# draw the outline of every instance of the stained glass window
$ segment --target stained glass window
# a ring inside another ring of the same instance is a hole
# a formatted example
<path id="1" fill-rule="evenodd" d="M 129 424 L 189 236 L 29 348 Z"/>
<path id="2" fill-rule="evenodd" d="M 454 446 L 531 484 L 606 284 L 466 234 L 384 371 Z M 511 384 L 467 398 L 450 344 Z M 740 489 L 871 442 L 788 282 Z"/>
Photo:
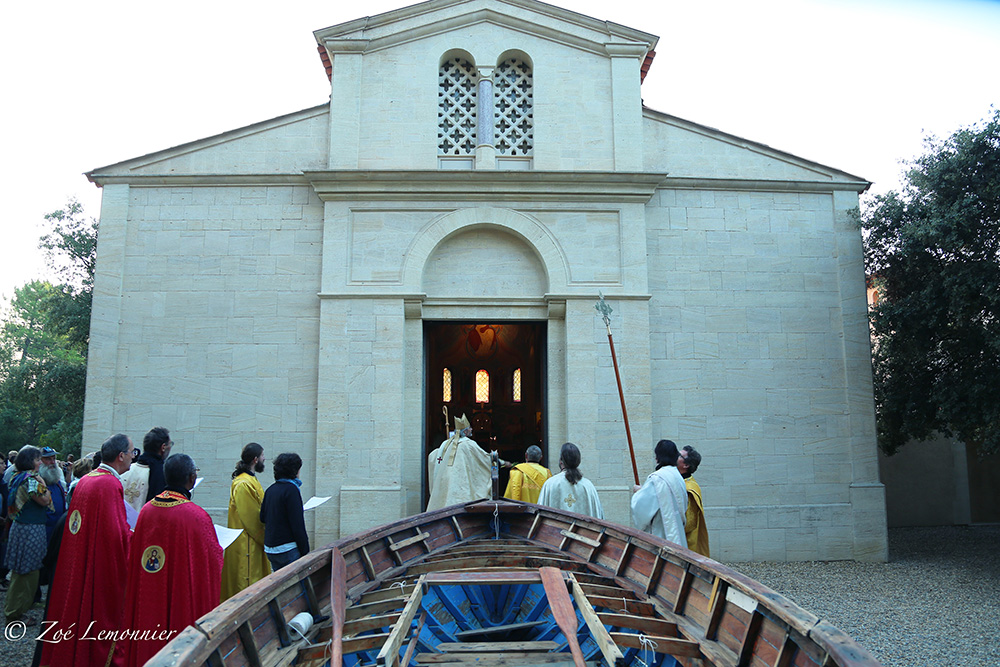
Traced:
<path id="1" fill-rule="evenodd" d="M 514 402 L 521 402 L 521 369 L 519 368 L 514 370 L 513 374 L 512 389 L 512 397 Z"/>
<path id="2" fill-rule="evenodd" d="M 476 403 L 488 403 L 490 398 L 489 378 L 489 374 L 485 369 L 480 369 L 476 374 Z"/>
<path id="3" fill-rule="evenodd" d="M 443 374 L 443 394 L 442 398 L 443 402 L 450 402 L 452 399 L 452 377 L 450 369 L 444 367 Z"/>

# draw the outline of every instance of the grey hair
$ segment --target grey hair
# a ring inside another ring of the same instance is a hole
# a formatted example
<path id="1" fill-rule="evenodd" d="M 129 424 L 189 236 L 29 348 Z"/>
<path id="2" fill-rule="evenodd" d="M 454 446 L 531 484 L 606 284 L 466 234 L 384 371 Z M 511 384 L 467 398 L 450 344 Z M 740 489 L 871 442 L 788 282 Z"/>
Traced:
<path id="1" fill-rule="evenodd" d="M 526 461 L 531 462 L 540 462 L 542 457 L 542 451 L 540 447 L 536 445 L 531 445 L 526 449 L 525 456 Z"/>

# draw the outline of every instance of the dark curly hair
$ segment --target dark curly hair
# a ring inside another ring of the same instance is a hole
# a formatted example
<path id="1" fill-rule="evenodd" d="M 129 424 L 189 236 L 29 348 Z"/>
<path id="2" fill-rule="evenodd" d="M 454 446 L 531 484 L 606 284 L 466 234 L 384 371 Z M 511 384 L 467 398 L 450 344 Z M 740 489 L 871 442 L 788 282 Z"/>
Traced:
<path id="1" fill-rule="evenodd" d="M 275 480 L 284 479 L 294 479 L 298 474 L 302 466 L 302 461 L 300 457 L 297 453 L 292 452 L 279 454 L 273 461 L 273 472 Z"/>

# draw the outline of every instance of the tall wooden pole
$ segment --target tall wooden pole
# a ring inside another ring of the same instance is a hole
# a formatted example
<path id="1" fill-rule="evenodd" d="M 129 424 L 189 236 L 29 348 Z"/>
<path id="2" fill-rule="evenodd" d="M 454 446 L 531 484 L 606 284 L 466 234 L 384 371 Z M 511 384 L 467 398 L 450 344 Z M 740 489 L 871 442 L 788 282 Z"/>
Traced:
<path id="1" fill-rule="evenodd" d="M 616 377 L 617 384 L 621 405 L 633 471 L 635 484 L 639 486 L 639 479 L 632 438 L 627 413 L 622 384 L 613 341 L 612 333 L 610 327 L 610 316 L 612 309 L 604 300 L 603 294 L 600 294 L 599 300 L 595 307 L 601 314 L 606 326 L 610 350 Z"/>

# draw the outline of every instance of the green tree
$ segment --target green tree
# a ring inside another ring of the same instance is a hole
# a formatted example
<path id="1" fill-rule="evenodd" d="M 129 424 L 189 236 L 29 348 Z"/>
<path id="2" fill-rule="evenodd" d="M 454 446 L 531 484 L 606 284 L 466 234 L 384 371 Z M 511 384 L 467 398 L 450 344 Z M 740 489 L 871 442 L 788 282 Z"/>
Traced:
<path id="1" fill-rule="evenodd" d="M 880 447 L 890 455 L 911 439 L 926 439 L 937 432 L 975 446 L 982 456 L 1000 451 L 1000 175 L 1000 110 L 994 110 L 992 117 L 942 140 L 931 138 L 925 141 L 925 153 L 911 164 L 902 191 L 876 197 L 861 218 L 866 235 L 866 269 L 875 282 L 880 297 L 871 314 L 876 407 Z"/>
<path id="2" fill-rule="evenodd" d="M 80 453 L 89 329 L 97 235 L 97 221 L 84 218 L 82 207 L 72 199 L 65 208 L 46 215 L 48 230 L 39 245 L 47 251 L 50 269 L 66 282 L 57 285 L 44 281 L 33 281 L 17 289 L 0 326 L 0 452 L 27 444 L 53 447 L 65 454 Z"/>

